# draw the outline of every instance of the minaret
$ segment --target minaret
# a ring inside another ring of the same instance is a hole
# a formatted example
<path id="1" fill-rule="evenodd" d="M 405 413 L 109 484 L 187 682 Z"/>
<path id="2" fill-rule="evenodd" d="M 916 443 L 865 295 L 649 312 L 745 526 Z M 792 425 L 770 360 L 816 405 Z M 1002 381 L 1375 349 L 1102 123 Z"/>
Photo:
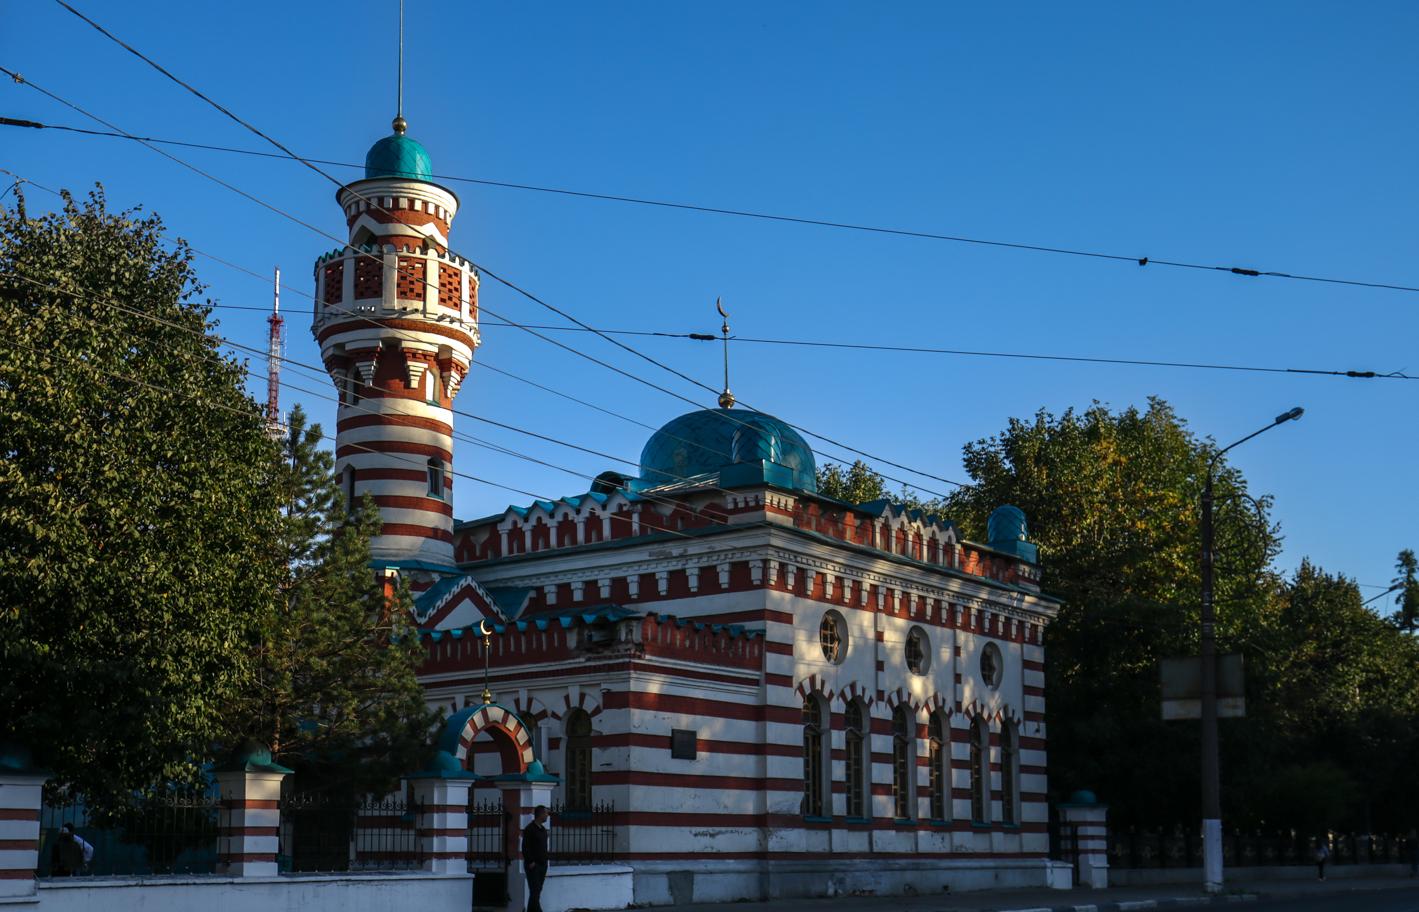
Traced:
<path id="1" fill-rule="evenodd" d="M 477 273 L 468 261 L 448 253 L 448 233 L 459 203 L 455 193 L 432 182 L 430 158 L 422 145 L 406 135 L 408 125 L 400 115 L 393 122 L 393 134 L 377 141 L 366 156 L 365 177 L 338 190 L 337 199 L 345 214 L 351 248 L 332 251 L 315 262 L 316 302 L 312 329 L 339 394 L 335 466 L 347 496 L 354 500 L 370 494 L 379 507 L 384 527 L 372 542 L 372 558 L 383 564 L 419 562 L 453 568 L 452 499 L 453 423 L 452 404 L 480 340 L 477 321 Z"/>

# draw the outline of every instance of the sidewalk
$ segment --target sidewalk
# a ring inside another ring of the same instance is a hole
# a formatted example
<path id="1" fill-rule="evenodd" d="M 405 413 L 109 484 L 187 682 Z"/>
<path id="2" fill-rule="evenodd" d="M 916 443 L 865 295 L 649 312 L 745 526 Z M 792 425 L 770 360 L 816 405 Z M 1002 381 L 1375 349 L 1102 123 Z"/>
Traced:
<path id="1" fill-rule="evenodd" d="M 1200 906 L 1217 902 L 1233 908 L 1239 903 L 1290 897 L 1345 894 L 1356 891 L 1412 889 L 1419 892 L 1419 883 L 1406 876 L 1379 878 L 1332 879 L 1322 882 L 1303 880 L 1248 882 L 1243 880 L 1229 883 L 1225 893 L 1209 897 L 1192 885 L 1182 884 L 1114 888 L 1098 891 L 1084 889 L 1064 890 L 1034 889 L 980 891 L 908 896 L 850 896 L 676 906 L 684 912 L 857 912 L 1002 912 L 1109 912 Z"/>

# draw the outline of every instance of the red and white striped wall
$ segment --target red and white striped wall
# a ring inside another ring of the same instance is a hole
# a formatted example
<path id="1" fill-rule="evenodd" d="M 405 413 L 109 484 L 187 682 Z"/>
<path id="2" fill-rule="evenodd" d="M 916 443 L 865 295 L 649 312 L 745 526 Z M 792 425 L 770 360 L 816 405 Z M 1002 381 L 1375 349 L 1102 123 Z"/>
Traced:
<path id="1" fill-rule="evenodd" d="M 336 470 L 348 498 L 372 497 L 383 519 L 383 529 L 370 545 L 375 560 L 420 560 L 451 567 L 454 563 L 452 498 L 453 436 L 452 404 L 479 343 L 476 271 L 468 261 L 447 252 L 447 232 L 459 204 L 452 192 L 429 182 L 381 177 L 357 182 L 341 189 L 338 199 L 346 215 L 351 247 L 322 256 L 315 265 L 316 303 L 312 329 L 340 397 L 337 425 Z"/>

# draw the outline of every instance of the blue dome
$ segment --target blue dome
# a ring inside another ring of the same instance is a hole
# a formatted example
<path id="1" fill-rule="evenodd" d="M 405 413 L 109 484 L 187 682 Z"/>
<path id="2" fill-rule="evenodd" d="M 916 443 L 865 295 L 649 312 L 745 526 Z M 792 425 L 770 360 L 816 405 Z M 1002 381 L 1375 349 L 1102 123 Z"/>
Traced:
<path id="1" fill-rule="evenodd" d="M 401 133 L 395 133 L 376 142 L 367 153 L 365 164 L 365 178 L 403 178 L 427 181 L 432 181 L 432 166 L 429 154 L 419 142 Z"/>
<path id="2" fill-rule="evenodd" d="M 811 449 L 798 432 L 780 419 L 758 412 L 720 408 L 695 411 L 675 418 L 655 433 L 644 446 L 640 459 L 641 477 L 645 483 L 654 485 L 672 483 L 694 476 L 715 473 L 720 475 L 719 485 L 765 483 L 816 493 L 816 465 Z"/>

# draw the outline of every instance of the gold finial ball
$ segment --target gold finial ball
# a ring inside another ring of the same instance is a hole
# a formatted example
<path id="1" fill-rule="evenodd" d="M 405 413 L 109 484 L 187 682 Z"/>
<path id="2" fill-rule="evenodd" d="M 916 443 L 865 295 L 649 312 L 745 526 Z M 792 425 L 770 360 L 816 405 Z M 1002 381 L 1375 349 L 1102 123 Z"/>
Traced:
<path id="1" fill-rule="evenodd" d="M 719 395 L 718 402 L 721 408 L 729 409 L 733 407 L 736 401 L 732 392 L 726 389 Z"/>
<path id="2" fill-rule="evenodd" d="M 407 130 L 407 121 L 400 115 L 393 120 L 392 126 L 395 133 L 401 135 L 405 134 Z"/>

